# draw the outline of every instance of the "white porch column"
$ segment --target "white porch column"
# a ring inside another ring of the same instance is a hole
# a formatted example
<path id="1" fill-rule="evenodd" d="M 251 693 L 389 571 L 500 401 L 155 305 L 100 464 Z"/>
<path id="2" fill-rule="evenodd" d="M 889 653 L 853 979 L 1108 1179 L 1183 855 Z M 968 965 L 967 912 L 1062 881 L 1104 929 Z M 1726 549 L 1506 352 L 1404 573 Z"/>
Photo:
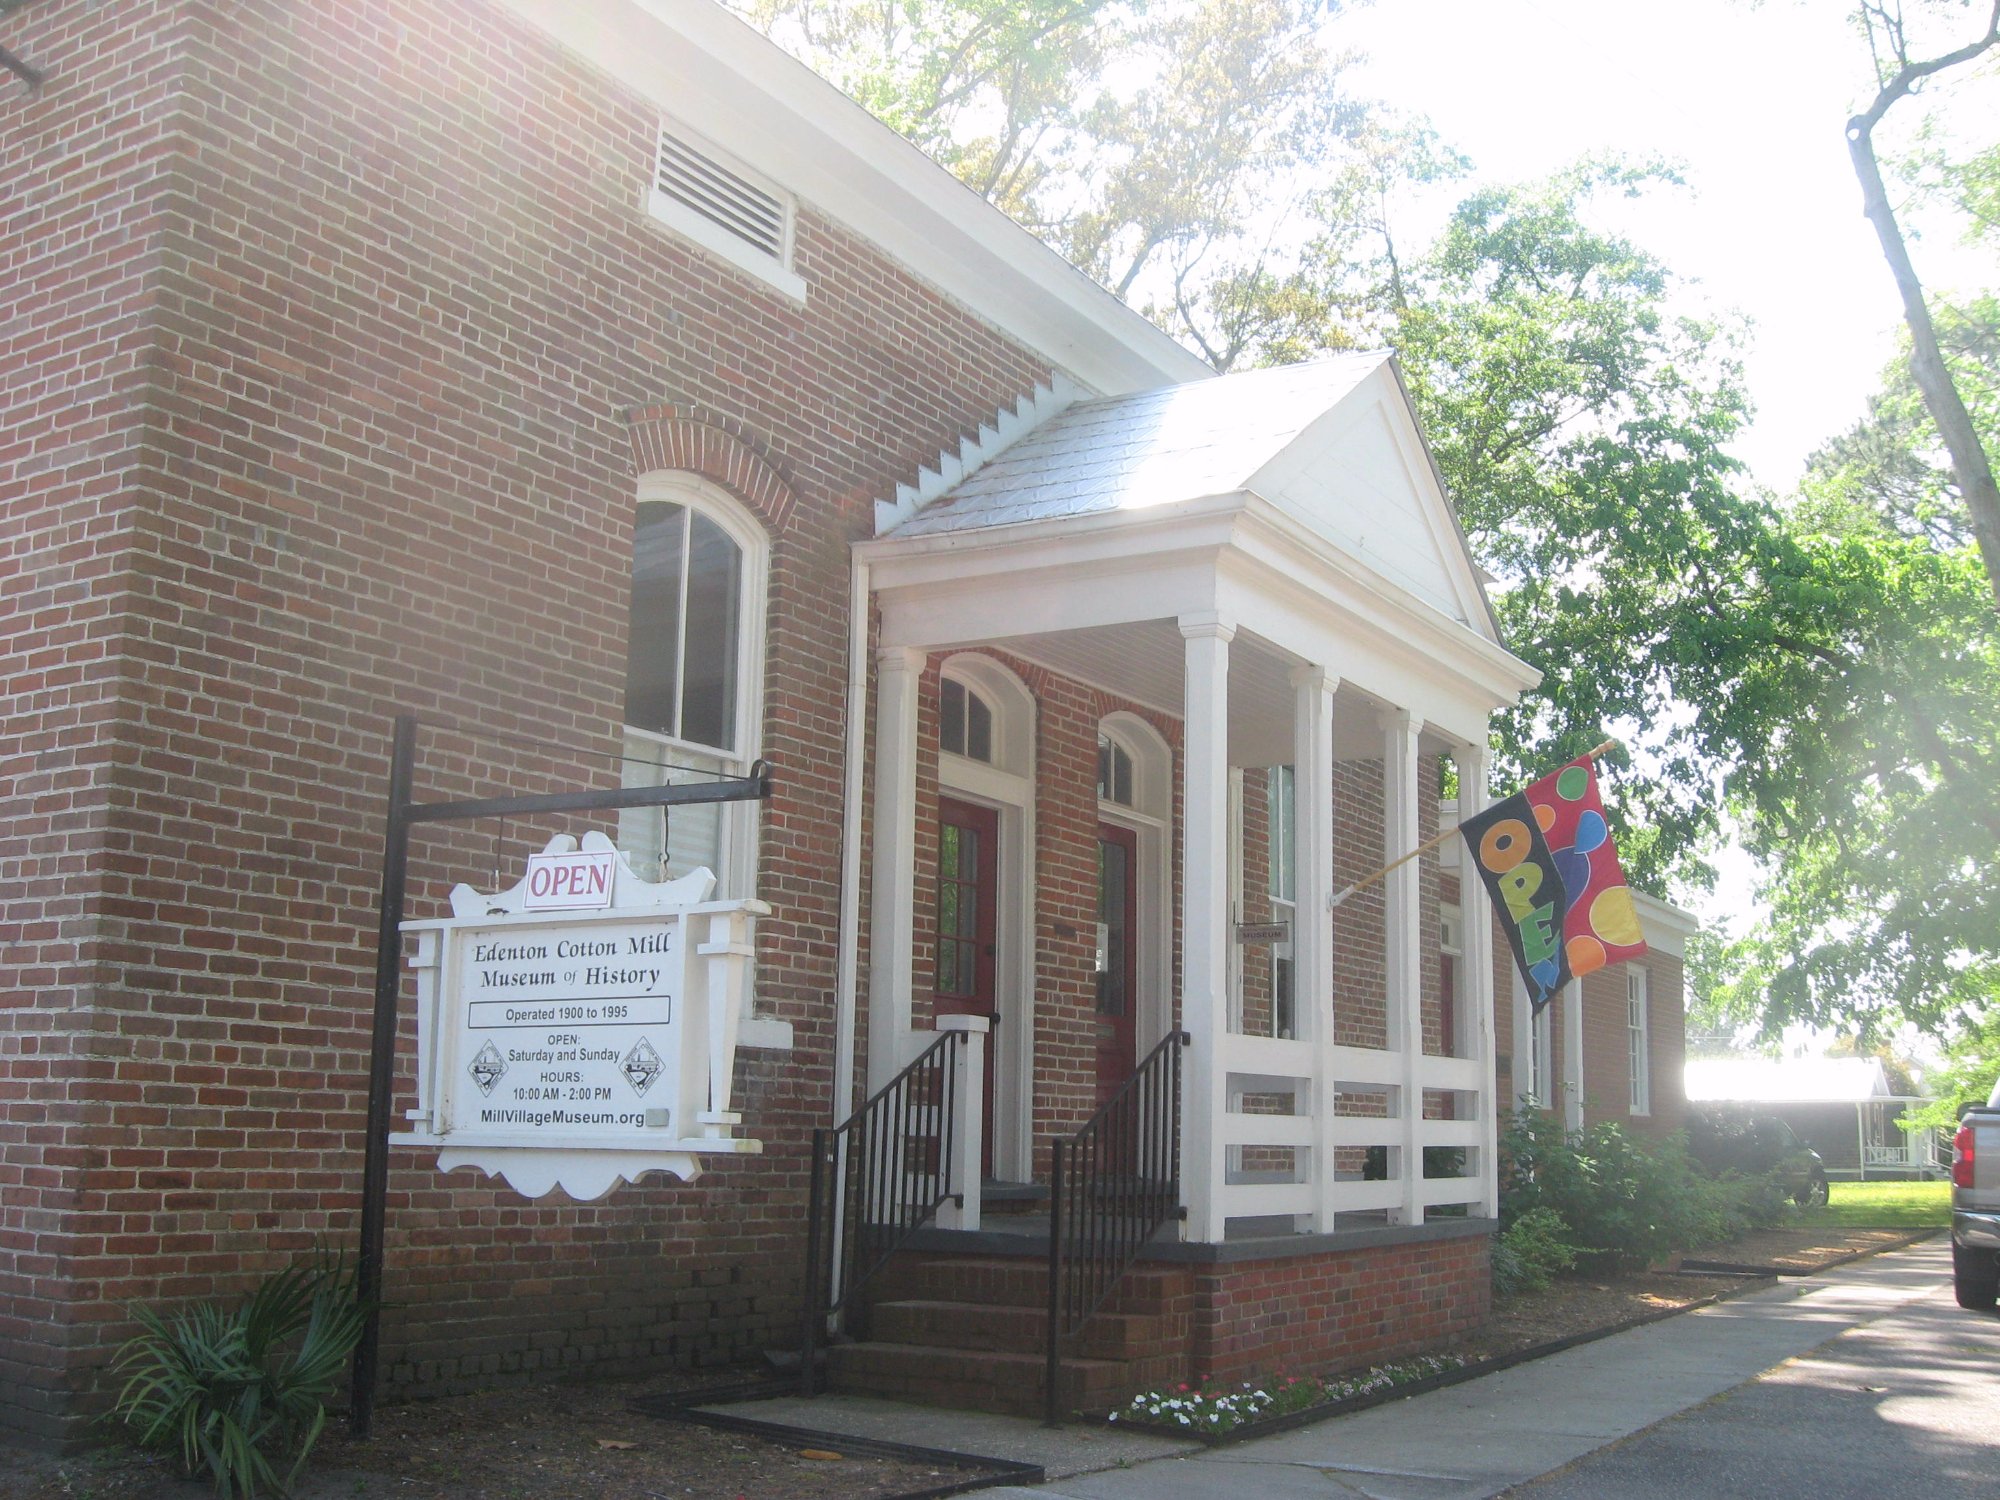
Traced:
<path id="1" fill-rule="evenodd" d="M 914 945 L 915 838 L 918 687 L 927 653 L 903 647 L 882 647 L 877 652 L 877 717 L 874 771 L 872 901 L 871 912 L 867 1080 L 870 1094 L 888 1082 L 900 1069 L 912 1023 L 912 964 Z"/>
<path id="2" fill-rule="evenodd" d="M 1418 1079 L 1423 1050 L 1420 861 L 1411 859 L 1390 873 L 1385 880 L 1386 997 L 1390 1047 L 1400 1054 L 1399 1122 L 1401 1204 L 1397 1221 L 1411 1225 L 1423 1223 L 1420 1133 L 1423 1093 Z M 1399 860 L 1418 847 L 1420 796 L 1436 794 L 1434 785 L 1425 791 L 1418 746 L 1424 721 L 1405 710 L 1389 709 L 1384 726 L 1385 804 L 1384 862 Z"/>
<path id="3" fill-rule="evenodd" d="M 1563 1009 L 1563 1082 L 1565 1127 L 1572 1132 L 1581 1131 L 1584 1123 L 1584 1081 L 1582 1027 L 1583 1017 L 1582 980 L 1572 979 L 1564 988 L 1561 998 Z"/>
<path id="4" fill-rule="evenodd" d="M 1495 985 L 1491 902 L 1470 857 L 1462 849 L 1459 862 L 1460 884 L 1462 996 L 1469 1017 L 1474 1059 L 1481 1064 L 1482 1093 L 1478 1102 L 1481 1196 L 1468 1210 L 1481 1217 L 1497 1217 L 1497 1116 L 1502 1104 L 1497 1091 Z M 1488 806 L 1488 751 L 1484 743 L 1467 743 L 1453 750 L 1458 783 L 1458 810 L 1461 821 L 1477 815 Z M 1522 1053 L 1516 1050 L 1513 1077 L 1519 1078 Z M 1515 1046 L 1519 1048 L 1521 1029 L 1515 1017 Z"/>
<path id="5" fill-rule="evenodd" d="M 1296 852 L 1295 930 L 1293 934 L 1294 1008 L 1300 1037 L 1314 1045 L 1316 1060 L 1311 1103 L 1315 1135 L 1310 1157 L 1317 1198 L 1310 1228 L 1317 1233 L 1332 1233 L 1335 1227 L 1334 1112 L 1333 924 L 1332 918 L 1334 810 L 1332 791 L 1333 761 L 1333 702 L 1339 679 L 1320 666 L 1295 668 L 1290 678 L 1294 691 L 1294 845 Z"/>
<path id="6" fill-rule="evenodd" d="M 983 1151 L 985 1049 L 991 1021 L 986 1016 L 950 1015 L 936 1018 L 937 1032 L 960 1031 L 966 1034 L 955 1055 L 951 1084 L 954 1113 L 950 1159 L 942 1164 L 948 1184 L 957 1188 L 963 1202 L 946 1201 L 938 1210 L 936 1221 L 939 1228 L 973 1231 L 982 1227 L 981 1167 Z"/>
<path id="7" fill-rule="evenodd" d="M 1212 612 L 1182 616 L 1178 622 L 1184 638 L 1185 702 L 1182 1025 L 1192 1038 L 1184 1063 L 1182 1119 L 1182 1192 L 1187 1211 L 1185 1237 L 1196 1242 L 1221 1242 L 1224 1234 L 1223 1188 L 1227 1158 L 1221 1132 L 1226 1106 L 1227 1067 L 1223 1054 L 1228 1026 L 1229 879 L 1228 820 L 1228 659 L 1235 626 Z"/>

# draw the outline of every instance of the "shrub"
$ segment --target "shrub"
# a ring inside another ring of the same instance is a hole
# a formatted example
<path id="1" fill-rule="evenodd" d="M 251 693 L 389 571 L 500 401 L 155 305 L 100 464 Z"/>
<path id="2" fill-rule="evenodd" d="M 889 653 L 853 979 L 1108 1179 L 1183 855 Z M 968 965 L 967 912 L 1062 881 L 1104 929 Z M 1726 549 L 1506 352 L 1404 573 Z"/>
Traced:
<path id="1" fill-rule="evenodd" d="M 1569 1238 L 1568 1226 L 1553 1209 L 1538 1206 L 1515 1219 L 1494 1242 L 1492 1256 L 1494 1294 L 1505 1297 L 1546 1289 L 1557 1275 L 1574 1267 L 1578 1251 Z"/>
<path id="2" fill-rule="evenodd" d="M 357 1301 L 354 1275 L 344 1257 L 321 1254 L 266 1277 L 232 1312 L 207 1302 L 169 1317 L 143 1305 L 132 1310 L 143 1331 L 120 1348 L 112 1368 L 129 1372 L 114 1409 L 143 1447 L 176 1450 L 186 1474 L 213 1476 L 219 1495 L 249 1498 L 264 1491 L 285 1492 L 297 1476 L 326 1422 L 325 1400 L 336 1386 L 361 1335 L 367 1310 Z M 290 1460 L 282 1477 L 276 1465 Z"/>
<path id="3" fill-rule="evenodd" d="M 1649 1143 L 1608 1122 L 1571 1135 L 1557 1118 L 1532 1111 L 1515 1114 L 1502 1138 L 1500 1171 L 1503 1229 L 1538 1208 L 1551 1209 L 1567 1227 L 1579 1254 L 1616 1263 L 1648 1264 L 1680 1249 L 1728 1238 L 1737 1228 L 1731 1191 L 1701 1175 L 1678 1138 Z"/>

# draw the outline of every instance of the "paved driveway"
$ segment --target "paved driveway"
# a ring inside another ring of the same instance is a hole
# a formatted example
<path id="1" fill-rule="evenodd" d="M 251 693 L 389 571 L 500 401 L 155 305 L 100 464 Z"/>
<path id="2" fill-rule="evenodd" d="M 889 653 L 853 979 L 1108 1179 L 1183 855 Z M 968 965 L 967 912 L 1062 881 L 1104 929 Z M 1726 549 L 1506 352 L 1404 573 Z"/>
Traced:
<path id="1" fill-rule="evenodd" d="M 1645 1430 L 1554 1475 L 1507 1492 L 1524 1500 L 1692 1500 L 1812 1495 L 1815 1500 L 1939 1500 L 1943 1497 L 2000 1497 L 2000 1316 L 1963 1312 L 1944 1285 L 1673 1419 Z"/>

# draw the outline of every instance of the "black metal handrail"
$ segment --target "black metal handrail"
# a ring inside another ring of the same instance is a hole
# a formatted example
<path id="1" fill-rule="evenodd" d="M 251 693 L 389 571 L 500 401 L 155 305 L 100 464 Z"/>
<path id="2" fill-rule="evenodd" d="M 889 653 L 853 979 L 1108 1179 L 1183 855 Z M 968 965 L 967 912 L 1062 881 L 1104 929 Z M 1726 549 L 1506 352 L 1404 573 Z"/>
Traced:
<path id="1" fill-rule="evenodd" d="M 1045 1385 L 1047 1426 L 1059 1425 L 1058 1387 L 1062 1344 L 1079 1333 L 1107 1300 L 1148 1239 L 1169 1219 L 1180 1217 L 1180 1053 L 1192 1037 L 1176 1029 L 1154 1048 L 1121 1087 L 1068 1142 L 1057 1140 L 1052 1147 Z"/>
<path id="2" fill-rule="evenodd" d="M 809 1192 L 805 1321 L 802 1342 L 801 1388 L 808 1397 L 816 1392 L 816 1360 L 829 1315 L 845 1307 L 915 1231 L 930 1221 L 947 1199 L 963 1204 L 964 1187 L 950 1182 L 955 1141 L 957 1060 L 967 1032 L 948 1030 L 838 1127 L 814 1129 Z"/>

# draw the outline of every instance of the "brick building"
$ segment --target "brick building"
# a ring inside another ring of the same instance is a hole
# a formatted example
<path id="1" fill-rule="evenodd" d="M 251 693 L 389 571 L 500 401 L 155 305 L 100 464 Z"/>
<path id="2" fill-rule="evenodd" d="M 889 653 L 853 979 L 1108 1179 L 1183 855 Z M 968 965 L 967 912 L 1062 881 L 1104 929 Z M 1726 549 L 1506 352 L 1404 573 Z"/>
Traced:
<path id="1" fill-rule="evenodd" d="M 1162 1262 L 1179 1309 L 1154 1355 L 1191 1373 L 1352 1362 L 1433 1343 L 1483 1317 L 1495 1097 L 1489 924 L 1468 909 L 1455 963 L 1438 939 L 1445 871 L 1431 854 L 1318 921 L 1329 893 L 1435 828 L 1441 761 L 1483 787 L 1486 718 L 1533 679 L 1502 647 L 1392 363 L 1371 355 L 1221 379 L 735 19 L 704 5 L 625 0 L 233 5 L 214 0 L 40 0 L 0 18 L 0 43 L 43 75 L 0 96 L 0 499 L 8 800 L 0 819 L 0 921 L 11 977 L 0 1013 L 0 1428 L 58 1438 L 98 1405 L 129 1303 L 227 1294 L 317 1242 L 351 1242 L 361 1194 L 370 999 L 390 718 L 418 714 L 420 794 L 468 798 L 741 774 L 769 762 L 769 802 L 600 819 L 635 871 L 715 870 L 722 894 L 766 903 L 735 1059 L 734 1106 L 763 1155 L 714 1159 L 693 1182 L 655 1174 L 595 1201 L 537 1197 L 399 1146 L 389 1182 L 384 1376 L 398 1388 L 441 1392 L 512 1375 L 724 1362 L 797 1341 L 810 1129 L 843 1121 L 953 1014 L 993 1020 L 986 1154 L 944 1222 L 974 1237 L 984 1203 L 1046 1183 L 1048 1153 L 1163 1038 L 1189 1032 L 1179 1114 L 1186 1221 Z M 496 891 L 567 821 L 527 815 L 426 833 L 414 846 L 407 915 L 436 916 L 459 881 Z M 1429 1180 L 1414 1165 L 1427 1145 L 1460 1147 L 1467 1175 Z M 407 1014 L 397 1103 L 415 1090 Z"/>

